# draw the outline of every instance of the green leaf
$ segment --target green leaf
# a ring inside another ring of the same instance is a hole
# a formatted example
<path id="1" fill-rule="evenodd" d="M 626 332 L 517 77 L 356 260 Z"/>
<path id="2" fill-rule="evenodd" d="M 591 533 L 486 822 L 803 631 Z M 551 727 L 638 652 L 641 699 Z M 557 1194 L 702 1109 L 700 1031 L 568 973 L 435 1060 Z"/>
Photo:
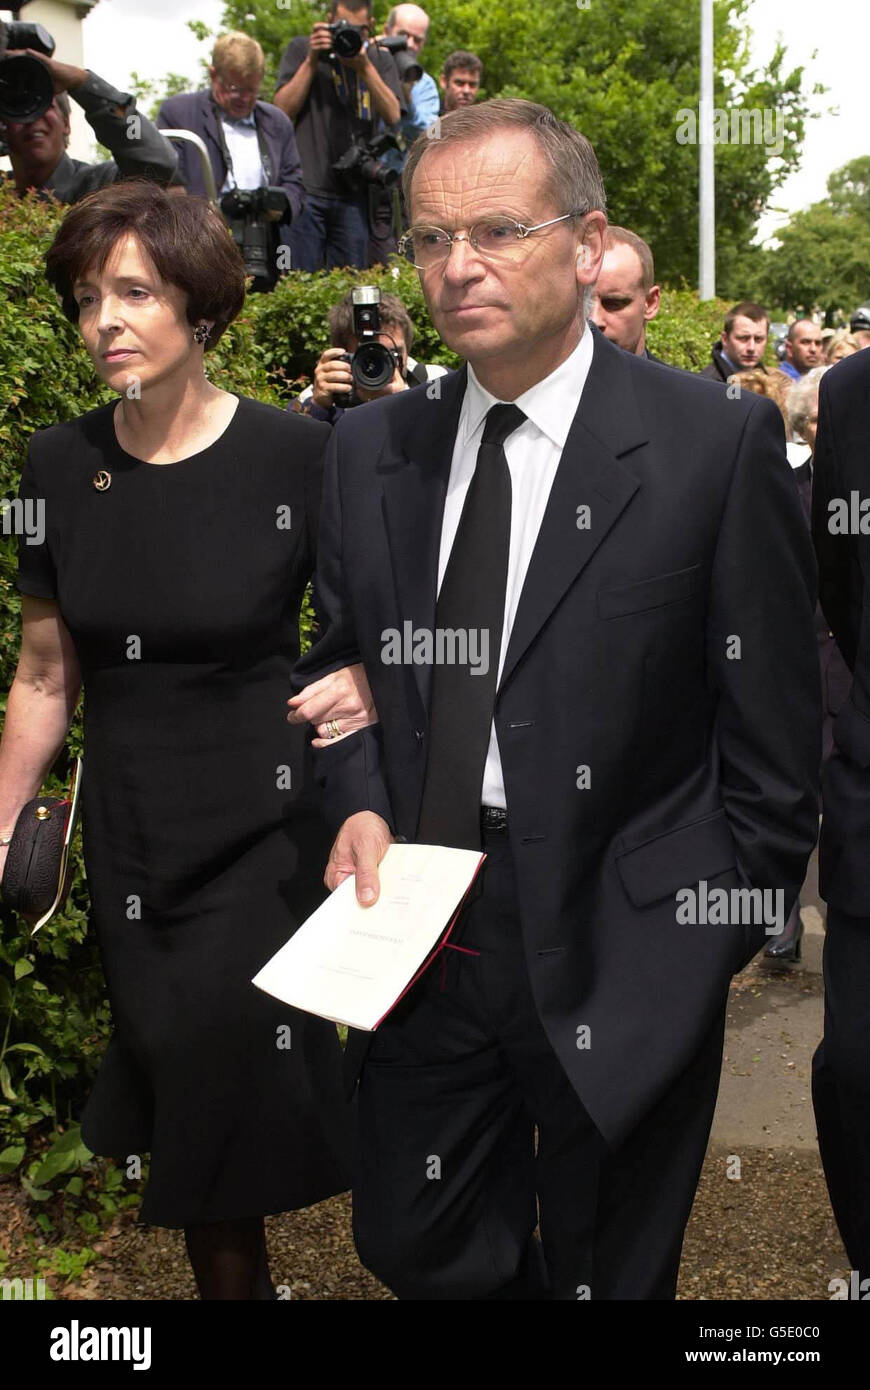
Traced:
<path id="1" fill-rule="evenodd" d="M 15 1102 L 18 1098 L 12 1086 L 8 1065 L 4 1062 L 0 1066 L 0 1090 L 7 1100 Z"/>
<path id="2" fill-rule="evenodd" d="M 39 1202 L 45 1201 L 52 1196 L 51 1190 L 37 1188 L 26 1176 L 22 1174 L 21 1179 L 22 1185 L 30 1198 L 34 1201 Z"/>
<path id="3" fill-rule="evenodd" d="M 15 962 L 14 971 L 14 977 L 16 981 L 33 972 L 35 968 L 34 964 L 26 958 L 22 957 Z"/>
<path id="4" fill-rule="evenodd" d="M 42 1160 L 33 1176 L 33 1180 L 38 1186 L 43 1187 L 64 1173 L 72 1173 L 93 1157 L 92 1153 L 82 1141 L 79 1126 L 72 1126 L 68 1131 L 58 1137 Z"/>
<path id="5" fill-rule="evenodd" d="M 23 1144 L 9 1146 L 0 1152 L 0 1173 L 5 1175 L 15 1171 L 24 1158 L 26 1153 L 26 1146 Z"/>

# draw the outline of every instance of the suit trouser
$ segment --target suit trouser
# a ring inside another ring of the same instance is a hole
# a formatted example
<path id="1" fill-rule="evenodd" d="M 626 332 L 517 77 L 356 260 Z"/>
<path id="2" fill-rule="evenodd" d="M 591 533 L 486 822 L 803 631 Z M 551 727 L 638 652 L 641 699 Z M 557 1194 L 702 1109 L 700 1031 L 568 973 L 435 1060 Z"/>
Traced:
<path id="1" fill-rule="evenodd" d="M 853 917 L 829 906 L 823 957 L 825 992 L 825 1020 L 823 1040 L 813 1058 L 813 1098 L 820 1150 L 834 1215 L 853 1267 L 870 1277 L 870 918 Z"/>
<path id="2" fill-rule="evenodd" d="M 570 1083 L 540 1024 L 530 987 L 517 911 L 513 867 L 506 835 L 488 837 L 481 886 L 451 938 L 462 950 L 447 948 L 375 1035 L 361 1078 L 359 1094 L 360 1158 L 354 1193 L 354 1233 L 362 1263 L 405 1299 L 579 1298 L 670 1299 L 675 1291 L 682 1242 L 707 1144 L 719 1082 L 726 1003 L 690 1065 L 617 1151 L 610 1152 Z M 541 1244 L 533 1237 L 540 1214 Z"/>

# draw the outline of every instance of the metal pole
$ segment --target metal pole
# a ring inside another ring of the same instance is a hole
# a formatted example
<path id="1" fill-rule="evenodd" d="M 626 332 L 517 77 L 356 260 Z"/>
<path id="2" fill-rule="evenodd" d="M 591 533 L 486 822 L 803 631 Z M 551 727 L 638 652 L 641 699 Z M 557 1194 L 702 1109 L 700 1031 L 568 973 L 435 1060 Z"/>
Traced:
<path id="1" fill-rule="evenodd" d="M 715 205 L 713 119 L 714 106 L 713 57 L 713 0 L 700 0 L 701 8 L 700 83 L 699 118 L 699 296 L 701 300 L 715 298 Z"/>

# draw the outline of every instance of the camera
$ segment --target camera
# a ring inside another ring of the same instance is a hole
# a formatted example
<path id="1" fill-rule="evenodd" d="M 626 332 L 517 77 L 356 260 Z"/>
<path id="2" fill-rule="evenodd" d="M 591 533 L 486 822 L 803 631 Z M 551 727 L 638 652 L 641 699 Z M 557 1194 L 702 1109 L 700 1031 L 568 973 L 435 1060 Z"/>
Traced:
<path id="1" fill-rule="evenodd" d="M 288 215 L 289 205 L 284 189 L 272 186 L 262 186 L 251 190 L 234 188 L 223 194 L 220 201 L 221 212 L 229 224 L 244 260 L 246 274 L 254 277 L 254 289 L 273 284 L 277 276 L 272 254 L 272 225 Z"/>
<path id="2" fill-rule="evenodd" d="M 43 26 L 37 23 L 13 22 L 8 24 L 0 20 L 0 120 L 28 124 L 39 118 L 52 104 L 54 93 L 52 78 L 44 66 L 36 59 L 26 55 L 6 57 L 7 51 L 30 48 L 51 57 L 55 49 L 54 39 Z"/>
<path id="3" fill-rule="evenodd" d="M 369 391 L 378 391 L 390 383 L 397 367 L 402 368 L 403 356 L 398 348 L 391 349 L 376 340 L 381 330 L 380 311 L 381 290 L 375 286 L 362 286 L 353 289 L 353 333 L 359 345 L 353 354 L 344 354 L 340 360 L 347 361 L 350 365 L 355 387 L 361 387 Z M 336 404 L 348 408 L 362 403 L 354 390 L 348 395 L 336 395 Z"/>
<path id="4" fill-rule="evenodd" d="M 369 142 L 359 137 L 355 138 L 354 143 L 331 167 L 333 173 L 355 192 L 363 192 L 369 184 L 386 189 L 398 183 L 399 173 L 383 164 L 379 158 L 390 148 L 400 148 L 397 139 L 391 133 L 385 132 Z"/>
<path id="5" fill-rule="evenodd" d="M 378 40 L 378 46 L 387 49 L 392 55 L 398 71 L 400 82 L 412 84 L 420 80 L 423 74 L 423 69 L 413 54 L 408 51 L 407 39 L 402 36 L 389 36 Z"/>
<path id="6" fill-rule="evenodd" d="M 335 57 L 342 59 L 350 59 L 358 56 L 363 47 L 363 39 L 361 29 L 345 20 L 341 20 L 327 26 L 332 40 L 332 51 L 328 54 L 322 54 L 321 58 L 327 61 Z"/>

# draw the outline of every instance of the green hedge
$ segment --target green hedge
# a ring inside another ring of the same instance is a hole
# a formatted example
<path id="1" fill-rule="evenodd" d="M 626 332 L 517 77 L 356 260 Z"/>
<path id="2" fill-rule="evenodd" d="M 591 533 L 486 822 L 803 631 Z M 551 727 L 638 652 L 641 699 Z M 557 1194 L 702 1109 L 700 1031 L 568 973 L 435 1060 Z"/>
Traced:
<path id="1" fill-rule="evenodd" d="M 88 903 L 81 863 L 78 859 L 69 909 L 33 940 L 25 923 L 0 909 L 0 1174 L 18 1172 L 32 1198 L 39 1202 L 61 1187 L 73 1198 L 84 1200 L 79 1166 L 87 1160 L 73 1120 L 87 1093 L 110 1029 L 109 1015 L 95 941 L 86 931 Z M 33 430 L 76 415 L 113 397 L 95 374 L 75 328 L 66 321 L 42 272 L 43 258 L 61 216 L 61 209 L 0 190 L 0 487 L 3 497 L 14 497 L 28 437 Z M 289 275 L 272 294 L 251 296 L 241 317 L 206 359 L 210 378 L 220 386 L 280 405 L 311 377 L 315 360 L 327 344 L 326 313 L 353 283 L 374 283 L 402 297 L 418 330 L 413 354 L 421 360 L 455 365 L 457 360 L 438 339 L 424 306 L 415 270 L 405 263 L 372 271 Z M 650 349 L 677 365 L 696 369 L 708 362 L 711 342 L 719 333 L 725 306 L 720 302 L 699 306 L 696 295 L 682 290 L 665 292 L 661 314 L 650 330 Z M 0 546 L 0 688 L 3 706 L 16 666 L 19 638 L 19 600 L 14 584 L 16 557 L 14 536 L 3 537 Z M 78 717 L 53 773 L 51 787 L 58 791 L 68 774 L 68 755 L 81 750 L 81 723 Z M 102 1173 L 102 1205 L 121 1180 L 115 1170 Z"/>

